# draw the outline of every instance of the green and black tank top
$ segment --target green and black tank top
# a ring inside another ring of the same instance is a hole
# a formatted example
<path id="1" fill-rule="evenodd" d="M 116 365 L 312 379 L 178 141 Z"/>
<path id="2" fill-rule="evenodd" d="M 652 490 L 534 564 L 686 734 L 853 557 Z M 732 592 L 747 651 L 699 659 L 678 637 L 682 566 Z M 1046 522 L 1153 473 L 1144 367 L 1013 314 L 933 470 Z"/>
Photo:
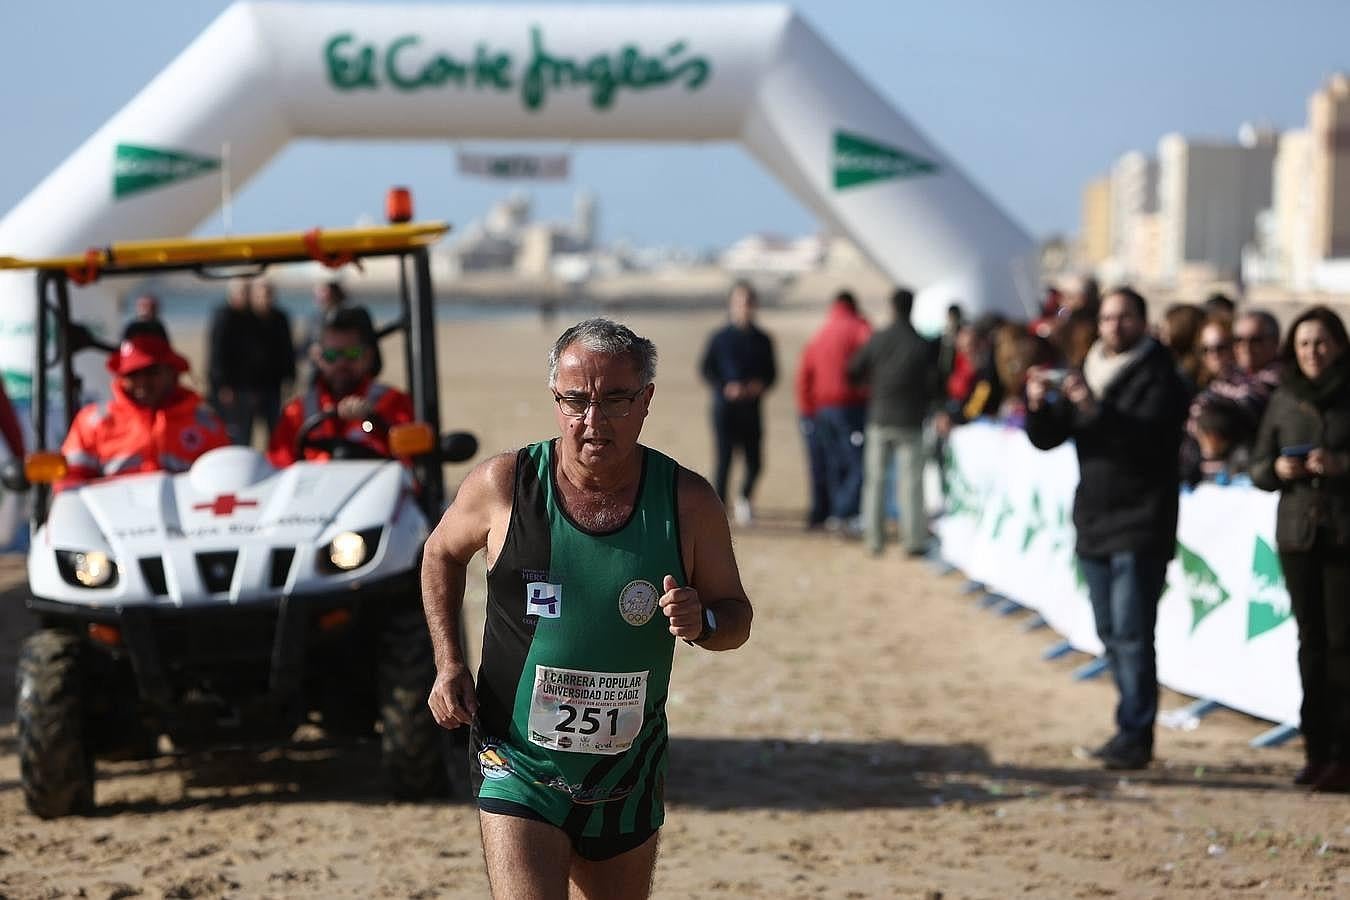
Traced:
<path id="1" fill-rule="evenodd" d="M 664 577 L 671 574 L 681 586 L 688 584 L 681 551 L 676 493 L 678 465 L 671 458 L 644 446 L 638 498 L 627 521 L 616 530 L 598 534 L 576 523 L 564 509 L 555 476 L 556 446 L 551 440 L 524 447 L 517 456 L 512 511 L 502 552 L 487 577 L 488 591 L 483 653 L 477 686 L 479 706 L 476 735 L 478 795 L 528 802 L 529 789 L 547 788 L 546 798 L 566 801 L 572 826 L 590 837 L 660 826 L 668 741 L 665 707 L 675 642 L 658 604 Z"/>

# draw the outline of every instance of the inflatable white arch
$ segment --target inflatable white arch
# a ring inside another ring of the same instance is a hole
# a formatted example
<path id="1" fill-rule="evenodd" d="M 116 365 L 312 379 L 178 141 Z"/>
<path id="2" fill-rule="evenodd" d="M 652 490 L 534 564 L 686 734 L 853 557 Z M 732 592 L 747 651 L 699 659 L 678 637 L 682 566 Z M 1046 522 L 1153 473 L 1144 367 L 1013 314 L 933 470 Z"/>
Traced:
<path id="1" fill-rule="evenodd" d="M 945 305 L 959 299 L 970 312 L 997 311 L 1025 316 L 1034 291 L 1035 262 L 1030 238 L 788 8 L 781 6 L 403 6 L 242 2 L 229 7 L 147 87 L 82 145 L 0 222 L 0 254 L 33 255 L 77 252 L 112 240 L 189 233 L 220 204 L 219 152 L 229 143 L 231 179 L 241 185 L 293 138 L 541 139 L 651 141 L 738 141 L 825 222 L 850 236 L 879 267 L 899 282 L 920 288 L 915 319 L 928 328 L 939 325 Z M 0 279 L 0 365 L 20 388 L 32 363 L 31 276 L 9 274 Z"/>

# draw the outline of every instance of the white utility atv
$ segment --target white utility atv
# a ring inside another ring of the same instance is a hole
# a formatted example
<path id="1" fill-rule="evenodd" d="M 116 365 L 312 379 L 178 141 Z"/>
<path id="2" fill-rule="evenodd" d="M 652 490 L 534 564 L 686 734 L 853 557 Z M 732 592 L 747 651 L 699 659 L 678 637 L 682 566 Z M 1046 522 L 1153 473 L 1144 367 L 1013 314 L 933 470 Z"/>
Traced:
<path id="1" fill-rule="evenodd" d="M 56 359 L 37 360 L 33 406 L 39 449 L 28 458 L 25 477 L 10 472 L 6 482 L 34 482 L 34 529 L 28 563 L 31 605 L 43 625 L 22 647 L 18 667 L 17 724 L 23 790 L 30 810 L 45 818 L 92 810 L 96 755 L 153 755 L 165 734 L 176 751 L 285 744 L 302 722 L 317 722 L 330 737 L 379 737 L 381 778 L 394 797 L 416 799 L 461 787 L 468 760 L 464 734 L 439 730 L 424 704 L 435 672 L 420 600 L 419 568 L 423 542 L 445 503 L 442 463 L 466 460 L 477 451 L 472 434 L 439 435 L 433 306 L 427 248 L 447 227 L 412 224 L 331 232 L 113 246 L 94 267 L 100 276 L 266 264 L 319 256 L 327 261 L 392 254 L 400 257 L 402 319 L 384 332 L 403 331 L 408 384 L 419 424 L 404 427 L 414 465 L 370 457 L 365 445 L 328 442 L 329 462 L 300 462 L 279 471 L 250 447 L 227 447 L 208 452 L 181 474 L 151 473 L 101 480 L 52 495 L 48 483 L 64 469 L 58 456 L 43 451 L 49 405 L 64 411 L 67 426 L 80 404 L 71 358 L 78 350 L 103 347 L 69 316 L 68 282 L 75 273 L 89 274 L 91 260 L 0 261 L 0 265 L 38 269 L 37 347 L 56 346 Z M 48 395 L 53 364 L 61 366 L 60 403 Z M 302 427 L 297 444 L 306 445 L 322 414 Z"/>

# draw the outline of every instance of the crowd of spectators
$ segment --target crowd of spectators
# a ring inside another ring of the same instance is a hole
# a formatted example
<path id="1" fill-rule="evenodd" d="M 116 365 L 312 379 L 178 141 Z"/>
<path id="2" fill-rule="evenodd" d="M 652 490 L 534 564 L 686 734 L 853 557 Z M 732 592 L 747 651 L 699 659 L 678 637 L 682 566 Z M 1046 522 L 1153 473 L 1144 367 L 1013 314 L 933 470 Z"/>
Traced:
<path id="1" fill-rule="evenodd" d="M 1241 309 L 1223 294 L 1213 294 L 1201 304 L 1178 303 L 1168 307 L 1150 327 L 1151 336 L 1167 348 L 1191 398 L 1180 460 L 1182 483 L 1189 488 L 1206 481 L 1218 484 L 1248 483 L 1251 450 L 1268 400 L 1280 382 L 1280 325 L 1273 315 L 1260 309 Z M 1021 428 L 1025 421 L 1025 388 L 1030 370 L 1074 371 L 1082 368 L 1089 348 L 1096 339 L 1100 293 L 1094 280 L 1086 279 L 1073 287 L 1048 289 L 1038 317 L 1026 324 L 991 315 L 964 322 L 958 306 L 951 309 L 939 359 L 945 391 L 935 423 L 940 440 L 954 426 L 981 418 Z"/>

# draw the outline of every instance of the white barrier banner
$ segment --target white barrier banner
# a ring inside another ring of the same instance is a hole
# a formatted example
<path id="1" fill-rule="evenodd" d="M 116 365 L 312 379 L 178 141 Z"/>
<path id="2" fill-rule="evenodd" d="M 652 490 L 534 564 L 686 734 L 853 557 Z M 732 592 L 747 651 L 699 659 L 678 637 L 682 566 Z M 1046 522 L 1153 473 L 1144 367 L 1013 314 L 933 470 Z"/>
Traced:
<path id="1" fill-rule="evenodd" d="M 1182 495 L 1176 557 L 1169 566 L 1156 632 L 1159 681 L 1170 688 L 1276 722 L 1297 722 L 1301 693 L 1297 665 L 1297 638 L 1273 540 L 1277 496 L 1248 486 L 1203 486 Z M 977 423 L 957 429 L 951 437 L 947 470 L 948 508 L 938 525 L 944 559 L 987 588 L 1036 611 L 1078 650 L 1101 654 L 1086 588 L 1076 561 L 1071 511 L 1079 469 L 1071 443 L 1044 453 L 1033 448 L 1021 430 Z"/>

